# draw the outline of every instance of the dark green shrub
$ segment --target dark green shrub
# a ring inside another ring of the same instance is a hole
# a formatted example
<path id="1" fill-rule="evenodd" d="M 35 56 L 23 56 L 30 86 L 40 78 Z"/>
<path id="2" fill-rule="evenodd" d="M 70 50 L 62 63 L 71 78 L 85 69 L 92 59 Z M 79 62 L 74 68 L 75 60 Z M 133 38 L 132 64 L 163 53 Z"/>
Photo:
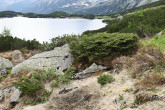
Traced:
<path id="1" fill-rule="evenodd" d="M 51 83 L 51 87 L 58 87 L 59 86 L 59 82 L 58 82 L 55 80 L 54 79 Z"/>
<path id="2" fill-rule="evenodd" d="M 36 92 L 42 89 L 42 85 L 41 84 L 38 80 L 34 79 L 25 78 L 21 78 L 18 82 L 14 82 L 14 85 L 17 87 L 19 87 L 17 88 L 25 94 L 32 97 L 35 96 L 36 96 Z"/>
<path id="3" fill-rule="evenodd" d="M 137 9 L 140 11 L 137 11 L 133 9 L 134 10 L 130 12 L 135 12 L 131 14 L 127 14 L 127 11 L 122 13 L 123 19 L 121 20 L 114 19 L 109 21 L 109 22 L 107 21 L 105 22 L 109 24 L 103 28 L 97 30 L 87 31 L 82 34 L 90 34 L 102 32 L 114 33 L 118 32 L 123 33 L 135 33 L 139 35 L 141 37 L 152 37 L 156 34 L 158 33 L 165 28 L 165 10 L 165 6 L 160 6 L 162 7 L 157 7 L 150 9 L 148 9 L 142 8 L 146 10 L 139 10 L 143 7 Z M 164 4 L 165 2 L 163 1 L 161 1 L 158 6 L 162 3 Z M 118 14 L 113 14 L 116 15 Z M 152 5 L 151 6 L 152 8 Z M 124 15 L 125 14 L 127 15 Z M 111 16 L 112 18 L 112 15 Z"/>
<path id="4" fill-rule="evenodd" d="M 125 33 L 135 33 L 139 35 L 140 37 L 144 37 L 147 36 L 152 37 L 157 33 L 164 29 L 165 27 L 165 18 L 164 20 L 165 14 L 165 7 L 163 6 L 164 7 L 154 8 L 156 9 L 141 10 L 132 14 L 125 15 L 123 19 L 118 22 L 111 25 L 111 24 L 107 26 L 107 32 L 110 33 L 118 32 Z M 130 24 L 131 22 L 131 26 Z M 160 16 L 157 16 L 158 15 Z"/>
<path id="5" fill-rule="evenodd" d="M 56 80 L 52 81 L 51 85 L 52 87 L 56 87 L 60 85 L 61 84 L 65 84 L 69 83 L 71 78 L 75 73 L 76 68 L 75 67 L 71 67 L 67 69 L 63 75 L 57 75 L 56 78 L 57 76 Z"/>
<path id="6" fill-rule="evenodd" d="M 30 50 L 38 49 L 40 45 L 40 43 L 34 39 L 35 40 L 28 40 L 28 41 L 20 39 L 16 37 L 15 38 L 11 36 L 4 36 L 0 35 L 0 51 L 4 51 L 13 50 L 19 49 L 26 48 Z"/>
<path id="7" fill-rule="evenodd" d="M 30 97 L 28 98 L 26 103 L 30 104 L 34 104 L 43 103 L 47 101 L 50 94 L 50 92 L 45 89 L 45 83 L 50 82 L 54 79 L 55 79 L 55 70 L 53 69 L 47 69 L 49 70 L 44 70 L 40 73 L 41 72 L 33 72 L 32 76 L 33 77 L 29 78 L 24 77 L 22 78 L 17 82 L 12 83 L 17 87 L 15 88 L 17 88 L 21 91 L 22 91 L 24 95 Z"/>
<path id="8" fill-rule="evenodd" d="M 111 34 L 103 33 L 99 33 L 91 36 L 84 35 L 81 39 L 76 40 L 71 43 L 70 44 L 70 51 L 74 58 L 78 61 L 93 61 L 96 59 L 102 59 L 109 56 L 116 56 L 129 54 L 133 52 L 138 46 L 138 42 L 139 38 L 136 35 L 128 33 L 127 34 L 117 33 Z"/>
<path id="9" fill-rule="evenodd" d="M 23 48 L 26 49 L 31 50 L 38 49 L 40 45 L 40 44 L 36 39 L 30 40 L 20 39 L 16 37 L 12 37 L 12 36 L 9 29 L 4 28 L 4 29 L 0 35 L 0 51 L 6 51 L 10 50 L 23 49 Z"/>
<path id="10" fill-rule="evenodd" d="M 99 76 L 97 81 L 98 81 L 99 84 L 104 85 L 107 83 L 112 83 L 114 80 L 115 82 L 115 80 L 112 75 L 104 74 Z"/>
<path id="11" fill-rule="evenodd" d="M 162 35 L 165 35 L 165 28 L 162 32 Z"/>
<path id="12" fill-rule="evenodd" d="M 95 15 L 89 14 L 85 15 L 84 14 L 83 18 L 88 19 L 94 19 L 95 17 Z"/>

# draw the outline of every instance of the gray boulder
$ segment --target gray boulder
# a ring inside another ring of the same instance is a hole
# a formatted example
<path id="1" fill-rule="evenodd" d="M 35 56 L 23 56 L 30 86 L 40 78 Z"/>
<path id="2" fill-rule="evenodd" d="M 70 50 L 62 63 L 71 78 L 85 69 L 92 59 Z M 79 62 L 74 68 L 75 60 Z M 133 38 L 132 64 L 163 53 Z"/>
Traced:
<path id="1" fill-rule="evenodd" d="M 21 51 L 17 50 L 15 50 L 12 54 L 12 61 L 14 64 L 18 64 L 24 61 L 24 58 Z"/>
<path id="2" fill-rule="evenodd" d="M 82 79 L 86 78 L 99 71 L 100 70 L 104 70 L 108 68 L 100 65 L 99 66 L 94 63 L 91 65 L 91 66 L 83 71 L 76 74 L 71 78 L 74 79 Z"/>
<path id="3" fill-rule="evenodd" d="M 1 90 L 0 91 L 0 101 L 3 101 L 4 97 L 10 93 L 16 88 L 12 86 L 13 87 L 8 87 Z"/>
<path id="4" fill-rule="evenodd" d="M 13 66 L 12 62 L 7 59 L 0 57 L 0 75 L 4 75 L 3 76 L 7 74 L 7 69 L 11 69 Z"/>
<path id="5" fill-rule="evenodd" d="M 35 55 L 21 63 L 17 65 L 12 69 L 12 73 L 15 74 L 17 74 L 22 70 L 30 71 L 38 69 L 50 68 L 54 68 L 59 71 L 62 71 L 68 68 L 72 65 L 73 59 L 72 55 L 69 52 L 69 47 L 67 44 L 61 47 L 56 47 L 54 50 L 41 53 Z"/>
<path id="6" fill-rule="evenodd" d="M 22 92 L 18 89 L 17 88 L 11 96 L 9 102 L 11 105 L 14 105 L 18 103 L 20 98 L 20 96 Z"/>
<path id="7" fill-rule="evenodd" d="M 0 57 L 0 70 L 6 68 L 7 69 L 11 69 L 13 66 L 12 62 L 10 60 Z"/>

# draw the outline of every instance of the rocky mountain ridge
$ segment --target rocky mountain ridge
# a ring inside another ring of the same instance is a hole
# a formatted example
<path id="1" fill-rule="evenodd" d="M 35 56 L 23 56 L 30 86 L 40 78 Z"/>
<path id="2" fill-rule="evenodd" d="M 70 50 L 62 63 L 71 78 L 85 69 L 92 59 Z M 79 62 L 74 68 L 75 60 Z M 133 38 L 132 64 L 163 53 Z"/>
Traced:
<path id="1" fill-rule="evenodd" d="M 124 11 L 124 10 L 136 7 L 153 2 L 158 1 L 160 0 L 122 0 L 27 0 L 16 0 L 18 1 L 12 0 L 5 0 L 0 1 L 0 11 L 9 10 L 23 12 L 30 12 L 46 14 L 44 13 L 50 13 L 54 11 L 63 11 L 71 13 L 82 14 L 107 14 L 119 12 Z"/>

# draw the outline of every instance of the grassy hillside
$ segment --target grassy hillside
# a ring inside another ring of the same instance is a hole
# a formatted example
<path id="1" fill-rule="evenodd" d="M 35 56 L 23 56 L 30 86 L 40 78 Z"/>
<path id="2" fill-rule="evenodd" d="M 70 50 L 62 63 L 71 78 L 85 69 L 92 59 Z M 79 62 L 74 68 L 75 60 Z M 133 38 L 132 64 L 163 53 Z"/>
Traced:
<path id="1" fill-rule="evenodd" d="M 118 19 L 110 20 L 107 22 L 108 24 L 107 26 L 101 29 L 93 31 L 88 31 L 83 34 L 85 34 L 101 32 L 116 33 L 114 32 L 127 33 L 135 33 L 139 35 L 141 37 L 149 36 L 149 37 L 153 36 L 157 33 L 164 29 L 165 27 L 165 10 L 165 6 L 158 6 L 160 7 L 153 8 L 142 10 L 137 11 L 134 13 L 125 15 L 122 20 Z"/>
<path id="2" fill-rule="evenodd" d="M 135 8 L 131 9 L 129 9 L 118 14 L 123 15 L 134 12 L 138 10 L 150 8 L 159 6 L 164 5 L 165 5 L 165 1 L 163 0 L 159 0 L 159 1 L 148 4 Z"/>

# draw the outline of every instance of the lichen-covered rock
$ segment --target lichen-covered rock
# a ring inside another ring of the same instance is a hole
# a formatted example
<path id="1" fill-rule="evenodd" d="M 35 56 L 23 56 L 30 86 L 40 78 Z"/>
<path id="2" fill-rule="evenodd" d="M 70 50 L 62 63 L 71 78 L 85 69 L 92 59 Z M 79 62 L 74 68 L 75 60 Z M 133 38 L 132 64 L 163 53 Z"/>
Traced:
<path id="1" fill-rule="evenodd" d="M 71 78 L 74 79 L 82 79 L 86 78 L 90 76 L 96 72 L 99 72 L 97 71 L 102 70 L 107 69 L 107 68 L 100 65 L 99 66 L 94 63 L 90 66 L 90 67 L 86 69 L 82 72 L 76 74 Z"/>
<path id="2" fill-rule="evenodd" d="M 10 60 L 0 57 L 0 70 L 6 68 L 7 69 L 11 69 L 13 66 L 12 62 Z"/>
<path id="3" fill-rule="evenodd" d="M 30 71 L 38 69 L 51 68 L 56 68 L 54 69 L 62 71 L 68 68 L 72 65 L 73 59 L 72 55 L 69 52 L 69 47 L 67 44 L 61 47 L 56 47 L 54 50 L 45 52 L 38 54 L 35 55 L 27 60 L 26 60 L 23 62 L 17 65 L 12 69 L 12 73 L 15 74 L 17 74 L 22 70 Z"/>
<path id="4" fill-rule="evenodd" d="M 13 87 L 8 87 L 1 90 L 0 91 L 0 101 L 3 101 L 4 97 L 10 93 L 16 88 L 12 86 Z"/>
<path id="5" fill-rule="evenodd" d="M 75 89 L 77 89 L 79 88 L 75 85 L 70 85 L 62 89 L 59 93 L 60 94 L 64 94 L 71 91 Z"/>
<path id="6" fill-rule="evenodd" d="M 0 75 L 4 75 L 3 76 L 7 74 L 7 69 L 11 69 L 13 66 L 12 62 L 7 59 L 0 57 Z"/>
<path id="7" fill-rule="evenodd" d="M 17 50 L 15 50 L 12 54 L 12 61 L 14 64 L 18 64 L 24 61 L 24 58 L 21 51 Z"/>
<path id="8" fill-rule="evenodd" d="M 11 96 L 9 102 L 11 105 L 14 105 L 18 103 L 19 101 L 20 96 L 22 92 L 18 89 L 17 88 Z"/>

